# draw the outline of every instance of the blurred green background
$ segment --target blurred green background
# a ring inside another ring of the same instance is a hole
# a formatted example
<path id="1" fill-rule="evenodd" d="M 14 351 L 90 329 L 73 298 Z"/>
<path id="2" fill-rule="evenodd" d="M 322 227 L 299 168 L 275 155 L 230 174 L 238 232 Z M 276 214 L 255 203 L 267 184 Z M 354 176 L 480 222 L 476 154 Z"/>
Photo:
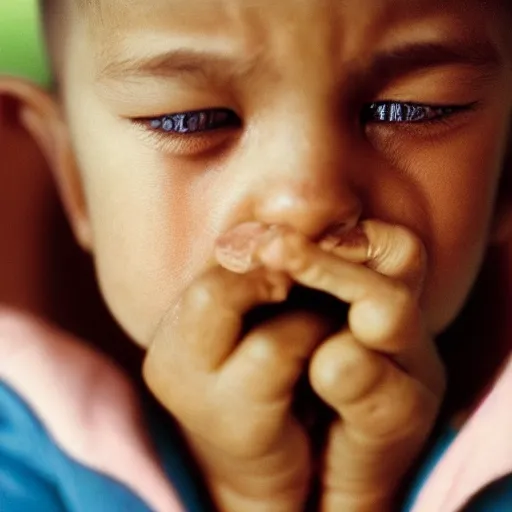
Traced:
<path id="1" fill-rule="evenodd" d="M 37 0 L 0 0 L 0 74 L 20 76 L 36 82 L 42 85 L 47 85 L 51 82 L 43 47 L 38 13 Z"/>

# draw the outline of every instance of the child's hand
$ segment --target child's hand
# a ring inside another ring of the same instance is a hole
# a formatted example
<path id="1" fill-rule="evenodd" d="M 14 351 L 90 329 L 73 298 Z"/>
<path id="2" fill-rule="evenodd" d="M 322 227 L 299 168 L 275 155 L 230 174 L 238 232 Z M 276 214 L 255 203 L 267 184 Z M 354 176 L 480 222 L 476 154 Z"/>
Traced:
<path id="1" fill-rule="evenodd" d="M 339 420 L 332 425 L 327 442 L 322 481 L 322 511 L 383 511 L 391 507 L 391 501 L 398 485 L 422 447 L 435 421 L 443 396 L 445 384 L 444 372 L 432 339 L 424 325 L 418 302 L 426 267 L 423 246 L 408 230 L 368 221 L 364 230 L 369 239 L 367 267 L 347 261 L 347 250 L 337 249 L 346 256 L 340 259 L 336 249 L 328 252 L 292 231 L 278 228 L 273 238 L 258 249 L 256 258 L 269 269 L 283 272 L 302 285 L 329 293 L 350 304 L 348 325 L 345 330 L 323 342 L 313 355 L 310 366 L 310 383 L 320 397 L 339 413 Z"/>
<path id="2" fill-rule="evenodd" d="M 311 472 L 310 448 L 307 435 L 290 412 L 294 388 L 314 349 L 328 334 L 327 327 L 312 314 L 292 312 L 285 318 L 272 320 L 250 331 L 242 341 L 240 335 L 244 314 L 257 305 L 285 300 L 292 281 L 283 274 L 259 270 L 243 276 L 218 267 L 209 271 L 193 283 L 163 320 L 146 359 L 144 373 L 148 385 L 163 404 L 177 419 L 210 486 L 214 500 L 222 511 L 244 512 L 301 511 L 309 491 Z"/>

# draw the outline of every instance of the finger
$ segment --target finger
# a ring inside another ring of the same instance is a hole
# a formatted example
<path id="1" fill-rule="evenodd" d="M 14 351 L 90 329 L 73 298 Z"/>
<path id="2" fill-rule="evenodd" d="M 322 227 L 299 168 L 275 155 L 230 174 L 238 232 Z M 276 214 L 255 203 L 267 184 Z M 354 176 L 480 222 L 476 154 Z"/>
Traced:
<path id="1" fill-rule="evenodd" d="M 144 375 L 148 384 L 156 394 L 167 395 L 170 401 L 173 389 L 182 389 L 186 382 L 192 390 L 195 384 L 200 385 L 201 376 L 205 376 L 216 371 L 230 354 L 238 342 L 244 314 L 259 304 L 285 300 L 290 287 L 290 280 L 282 274 L 276 274 L 262 269 L 246 275 L 237 275 L 217 267 L 209 271 L 190 286 L 183 294 L 178 302 L 163 319 L 148 351 L 144 365 Z"/>
<path id="2" fill-rule="evenodd" d="M 319 283 L 311 288 L 324 287 L 326 291 L 349 303 L 359 300 L 366 292 L 366 287 L 357 286 L 363 280 L 373 280 L 373 284 L 378 285 L 381 280 L 362 266 L 350 261 L 342 261 L 342 256 L 349 260 L 349 254 L 356 252 L 353 237 L 348 239 L 348 246 L 344 243 L 333 244 L 329 241 L 317 245 L 298 232 L 285 226 L 272 226 L 266 227 L 258 223 L 247 223 L 239 226 L 218 239 L 215 254 L 219 264 L 233 272 L 245 274 L 263 265 L 268 268 L 287 272 L 307 286 L 320 280 L 315 277 L 327 278 L 325 283 Z M 329 288 L 329 283 L 336 284 L 328 274 L 331 269 L 349 285 L 337 288 L 335 292 Z M 359 231 L 358 243 L 364 244 L 363 253 L 369 258 L 368 240 Z M 340 262 L 334 268 L 329 262 Z"/>
<path id="3" fill-rule="evenodd" d="M 353 403 L 371 391 L 381 380 L 385 364 L 382 356 L 358 343 L 347 328 L 341 333 L 334 336 L 325 341 L 317 350 L 311 360 L 309 371 L 310 382 L 313 388 L 322 399 L 340 413 L 341 406 L 347 403 Z"/>
<path id="4" fill-rule="evenodd" d="M 331 253 L 326 252 L 295 231 L 283 229 L 269 242 L 258 249 L 257 258 L 270 269 L 287 273 L 296 282 L 302 285 L 331 295 L 346 303 L 350 304 L 349 323 L 353 333 L 359 341 L 372 348 L 393 354 L 403 350 L 402 341 L 416 328 L 418 317 L 417 306 L 405 285 L 380 274 L 362 265 L 348 262 Z"/>
<path id="5" fill-rule="evenodd" d="M 441 400 L 440 396 L 404 372 L 388 358 L 364 347 L 347 330 L 331 338 L 319 347 L 315 353 L 310 365 L 310 383 L 319 396 L 338 412 L 346 424 L 356 426 L 360 436 L 388 443 L 392 441 L 407 438 L 412 432 L 427 431 L 436 415 Z"/>
<path id="6" fill-rule="evenodd" d="M 426 270 L 426 250 L 420 239 L 405 227 L 393 225 L 376 220 L 367 220 L 348 233 L 326 237 L 318 245 L 321 249 L 353 263 L 363 263 L 380 273 L 409 285 L 411 289 L 420 292 Z M 237 273 L 246 273 L 258 267 L 260 263 L 256 256 L 259 247 L 266 244 L 277 235 L 292 231 L 282 226 L 266 226 L 260 223 L 254 222 L 240 225 L 218 239 L 215 254 L 219 263 L 227 269 Z"/>
<path id="7" fill-rule="evenodd" d="M 326 251 L 299 233 L 286 227 L 277 227 L 262 241 L 255 247 L 253 258 L 269 269 L 288 273 L 295 281 L 308 287 L 326 292 L 349 304 L 359 300 L 368 295 L 368 285 L 381 287 L 383 278 L 373 271 L 361 265 L 340 258 L 338 254 Z"/>
<path id="8" fill-rule="evenodd" d="M 444 371 L 435 346 L 427 336 L 423 325 L 417 298 L 405 284 L 380 274 L 365 266 L 345 261 L 334 254 L 325 251 L 295 231 L 283 228 L 274 233 L 272 239 L 259 247 L 256 256 L 265 265 L 273 270 L 287 272 L 293 280 L 305 286 L 330 294 L 351 305 L 348 317 L 350 330 L 357 340 L 368 348 L 393 356 L 407 371 L 429 385 L 436 389 L 443 386 L 444 378 Z"/>
<path id="9" fill-rule="evenodd" d="M 369 241 L 369 258 L 366 265 L 382 274 L 405 283 L 418 297 L 422 289 L 427 267 L 426 249 L 420 239 L 409 230 L 404 227 L 373 220 L 369 220 L 362 223 L 362 228 Z"/>
<path id="10" fill-rule="evenodd" d="M 383 339 L 395 339 L 397 324 L 395 320 L 396 312 L 401 309 L 408 298 L 404 287 L 393 281 L 364 266 L 352 263 L 340 258 L 332 252 L 327 252 L 294 230 L 283 227 L 275 227 L 263 236 L 261 230 L 256 237 L 251 238 L 252 229 L 243 224 L 221 239 L 222 255 L 217 252 L 217 257 L 225 266 L 236 267 L 232 260 L 242 258 L 252 269 L 254 261 L 278 272 L 287 273 L 295 281 L 307 287 L 328 293 L 346 303 L 357 304 L 359 309 L 370 315 L 370 319 L 363 328 L 363 332 L 355 334 L 363 341 L 370 344 L 376 339 L 379 344 L 383 345 Z M 393 347 L 387 347 L 387 351 L 394 351 Z M 395 314 L 390 318 L 389 311 Z M 400 329 L 405 327 L 400 323 Z"/>
<path id="11" fill-rule="evenodd" d="M 349 311 L 348 322 L 352 334 L 368 348 L 387 354 L 404 370 L 437 394 L 444 394 L 445 382 L 445 370 L 436 346 L 424 325 L 417 299 L 413 296 L 409 289 L 404 286 L 394 286 L 365 300 L 353 304 Z"/>
<path id="12" fill-rule="evenodd" d="M 281 403 L 288 406 L 291 401 L 294 389 L 314 350 L 330 332 L 330 326 L 319 316 L 306 311 L 296 311 L 272 319 L 249 333 L 223 367 L 218 385 L 245 390 L 240 395 L 254 403 Z"/>
<path id="13" fill-rule="evenodd" d="M 214 384 L 214 396 L 223 397 L 218 409 L 222 411 L 222 416 L 215 419 L 219 436 L 239 455 L 254 457 L 274 449 L 276 442 L 283 442 L 283 432 L 285 428 L 290 436 L 293 430 L 298 435 L 298 425 L 292 428 L 290 412 L 296 386 L 302 373 L 307 367 L 307 360 L 316 346 L 325 338 L 327 330 L 324 322 L 318 317 L 310 313 L 297 311 L 271 320 L 250 332 L 240 343 L 234 352 L 221 369 Z"/>
<path id="14" fill-rule="evenodd" d="M 335 251 L 328 252 L 288 227 L 274 227 L 267 232 L 260 231 L 255 242 L 249 247 L 249 261 L 255 261 L 271 269 L 288 273 L 293 280 L 307 287 L 325 292 L 351 305 L 348 319 L 350 328 L 357 339 L 369 348 L 391 355 L 409 372 L 435 389 L 442 389 L 444 385 L 444 371 L 435 346 L 426 335 L 420 314 L 417 295 L 405 284 L 365 266 L 347 261 L 339 257 L 343 244 L 337 245 Z M 398 228 L 394 230 L 375 223 L 369 230 L 377 244 L 379 235 L 382 240 L 396 240 L 402 237 L 408 240 L 403 246 L 421 247 L 413 236 Z M 423 263 L 417 263 L 422 259 L 411 256 L 417 249 L 402 250 L 402 258 L 396 257 L 394 265 L 388 263 L 386 271 L 395 277 L 405 275 L 404 266 L 409 258 L 417 262 L 413 275 L 417 276 Z M 391 250 L 380 249 L 374 259 L 375 266 L 386 269 L 385 261 Z M 238 227 L 228 237 L 236 240 Z M 352 239 L 348 245 L 354 246 Z M 240 244 L 247 249 L 247 244 Z"/>
<path id="15" fill-rule="evenodd" d="M 339 497 L 338 505 L 343 502 L 343 497 L 386 495 L 393 486 L 397 484 L 421 449 L 436 419 L 441 402 L 441 398 L 399 369 L 388 359 L 364 348 L 346 331 L 322 345 L 315 354 L 310 367 L 310 380 L 314 389 L 342 418 L 331 427 L 327 443 L 325 465 L 328 470 L 327 475 L 337 475 L 325 480 L 325 496 Z M 326 508 L 333 511 L 338 508 Z"/>
<path id="16" fill-rule="evenodd" d="M 324 239 L 320 244 L 321 249 L 354 263 L 364 263 L 370 268 L 384 275 L 404 283 L 417 294 L 421 292 L 427 268 L 426 250 L 420 239 L 410 230 L 402 226 L 390 224 L 376 220 L 368 220 L 363 222 L 356 228 L 348 233 L 337 237 Z"/>

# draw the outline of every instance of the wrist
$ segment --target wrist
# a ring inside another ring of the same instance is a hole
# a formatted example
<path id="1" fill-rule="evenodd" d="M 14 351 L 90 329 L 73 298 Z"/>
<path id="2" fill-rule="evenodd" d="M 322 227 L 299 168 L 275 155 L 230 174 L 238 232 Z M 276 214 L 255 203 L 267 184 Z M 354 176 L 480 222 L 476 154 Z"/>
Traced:
<path id="1" fill-rule="evenodd" d="M 245 464 L 241 466 L 231 466 L 227 472 L 225 467 L 223 473 L 211 472 L 206 477 L 211 494 L 214 500 L 219 506 L 220 512 L 302 512 L 308 497 L 310 485 L 310 475 L 292 466 L 276 468 L 268 461 L 259 461 Z"/>
<path id="2" fill-rule="evenodd" d="M 248 459 L 231 456 L 196 437 L 189 441 L 194 457 L 197 462 L 214 503 L 220 512 L 302 512 L 309 493 L 311 475 L 308 450 L 279 451 L 270 453 L 266 456 Z"/>
<path id="3" fill-rule="evenodd" d="M 254 489 L 250 492 L 242 492 L 228 485 L 211 482 L 210 488 L 213 500 L 219 512 L 303 512 L 307 496 L 307 489 L 293 490 L 277 493 L 270 491 L 270 493 L 264 492 L 263 487 L 259 489 Z"/>
<path id="4" fill-rule="evenodd" d="M 373 495 L 370 493 L 363 495 L 348 494 L 332 492 L 327 492 L 322 497 L 318 511 L 321 512 L 337 512 L 341 510 L 345 512 L 393 512 L 394 508 L 393 496 L 389 495 Z"/>

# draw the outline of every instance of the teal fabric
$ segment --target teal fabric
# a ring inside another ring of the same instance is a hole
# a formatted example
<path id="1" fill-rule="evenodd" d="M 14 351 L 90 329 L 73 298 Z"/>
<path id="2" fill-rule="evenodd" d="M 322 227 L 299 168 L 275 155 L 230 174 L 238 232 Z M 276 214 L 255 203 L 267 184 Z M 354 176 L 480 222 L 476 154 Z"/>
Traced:
<path id="1" fill-rule="evenodd" d="M 426 455 L 420 466 L 418 471 L 415 476 L 411 485 L 401 512 L 409 512 L 412 508 L 423 486 L 437 464 L 456 437 L 458 432 L 451 428 L 446 428 L 439 436 L 435 437 L 431 444 L 430 448 L 426 450 Z"/>
<path id="2" fill-rule="evenodd" d="M 111 477 L 90 469 L 72 459 L 57 446 L 41 422 L 23 399 L 6 384 L 0 381 L 0 512 L 151 512 L 150 507 L 133 491 Z M 188 467 L 186 457 L 182 455 L 180 447 L 173 445 L 174 436 L 162 431 L 157 433 L 157 444 L 163 465 L 174 484 L 187 511 L 201 512 L 206 510 L 206 502 Z M 154 415 L 150 424 L 164 424 Z"/>
<path id="3" fill-rule="evenodd" d="M 0 512 L 151 512 L 150 507 L 129 488 L 108 476 L 90 469 L 73 460 L 57 446 L 41 422 L 23 399 L 5 383 L 0 380 Z M 163 466 L 188 512 L 206 512 L 211 509 L 201 483 L 192 469 L 176 428 L 169 419 L 151 400 L 147 400 L 148 424 Z M 512 511 L 512 474 L 499 481 L 492 483 L 464 508 L 463 512 L 503 512 Z M 436 465 L 457 435 L 453 429 L 447 428 L 433 443 L 415 478 L 401 511 L 406 512 L 410 511 L 422 487 Z"/>
<path id="4" fill-rule="evenodd" d="M 0 511 L 5 512 L 61 512 L 125 512 L 150 512 L 149 507 L 131 491 L 120 483 L 107 476 L 89 469 L 73 460 L 56 445 L 41 422 L 21 397 L 5 383 L 0 382 Z"/>
<path id="5" fill-rule="evenodd" d="M 463 512 L 508 512 L 512 511 L 512 474 L 510 474 L 493 483 L 486 488 L 478 495 L 464 508 Z"/>
<path id="6" fill-rule="evenodd" d="M 150 395 L 146 394 L 143 402 L 146 406 L 146 415 L 148 419 L 154 445 L 159 456 L 163 467 L 188 512 L 212 512 L 212 507 L 209 495 L 205 492 L 205 487 L 195 466 L 191 463 L 189 455 L 185 448 L 185 443 L 176 425 L 167 414 L 158 406 Z"/>

